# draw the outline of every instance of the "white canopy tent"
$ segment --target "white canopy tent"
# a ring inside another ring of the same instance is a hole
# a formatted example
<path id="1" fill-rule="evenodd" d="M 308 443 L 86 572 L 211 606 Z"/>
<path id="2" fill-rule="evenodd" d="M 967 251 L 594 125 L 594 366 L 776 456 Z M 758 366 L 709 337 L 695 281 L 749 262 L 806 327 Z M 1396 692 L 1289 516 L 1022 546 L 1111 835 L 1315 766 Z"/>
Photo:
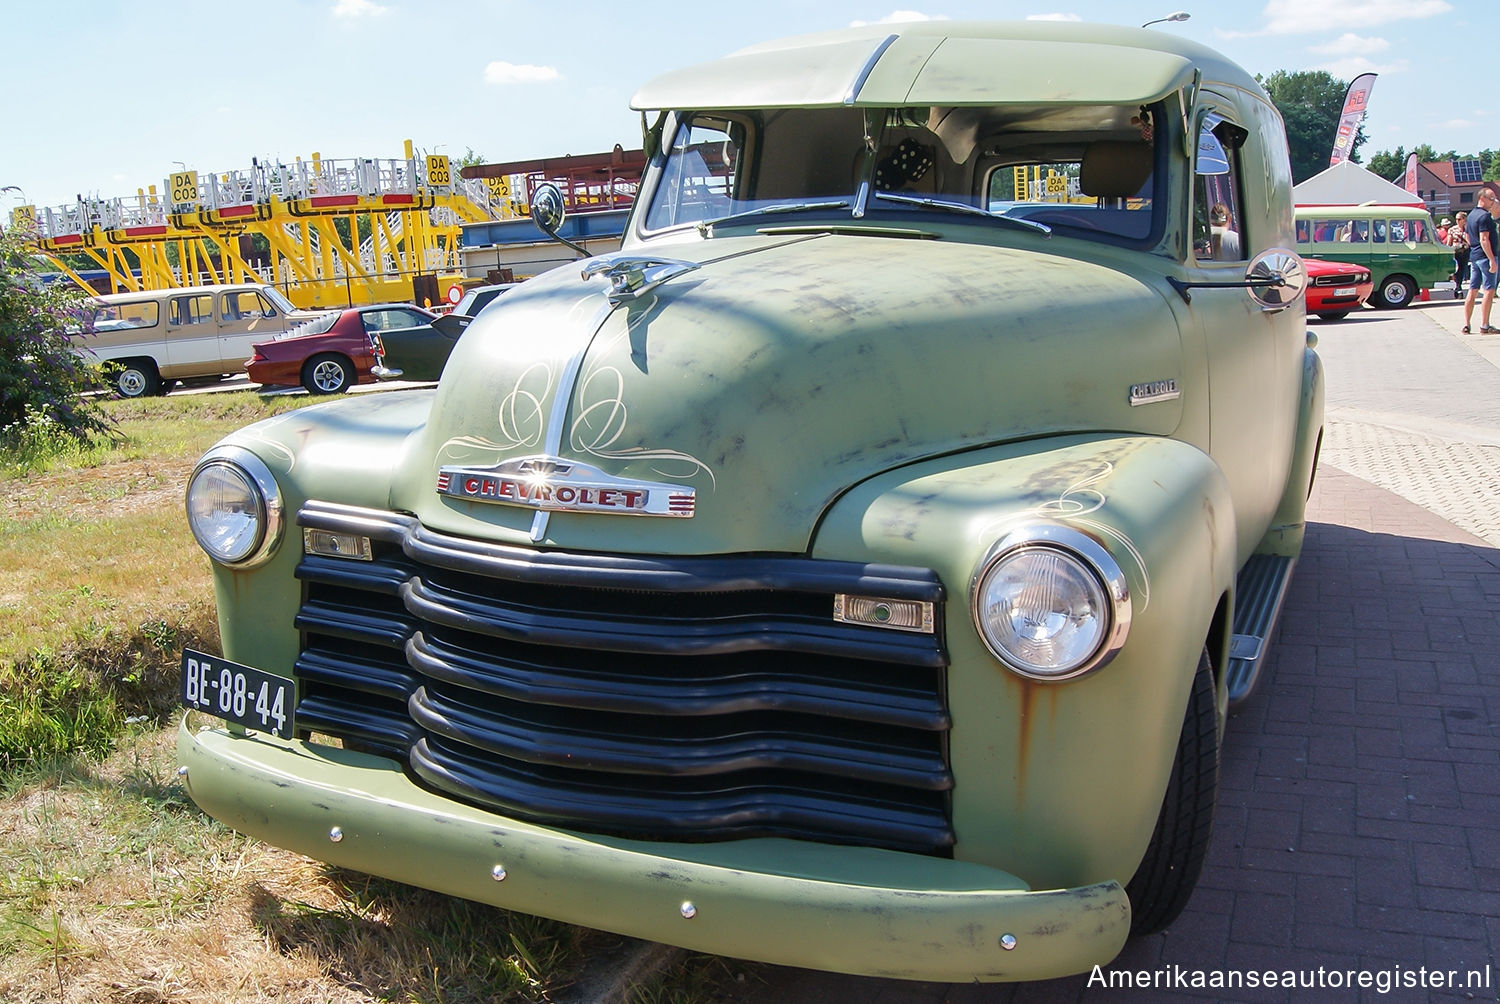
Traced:
<path id="1" fill-rule="evenodd" d="M 1418 196 L 1374 174 L 1352 161 L 1343 161 L 1293 187 L 1294 204 L 1301 206 L 1342 206 L 1367 204 L 1425 207 L 1424 201 Z"/>

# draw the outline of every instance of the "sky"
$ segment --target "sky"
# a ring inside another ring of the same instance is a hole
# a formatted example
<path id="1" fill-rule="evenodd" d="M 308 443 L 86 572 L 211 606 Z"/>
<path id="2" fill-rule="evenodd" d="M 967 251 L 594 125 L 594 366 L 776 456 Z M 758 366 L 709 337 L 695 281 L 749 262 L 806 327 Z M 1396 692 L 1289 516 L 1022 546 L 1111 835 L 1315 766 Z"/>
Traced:
<path id="1" fill-rule="evenodd" d="M 185 168 L 203 173 L 250 169 L 252 160 L 289 162 L 298 157 L 399 159 L 409 138 L 420 154 L 479 155 L 491 163 L 640 147 L 640 118 L 627 105 L 638 86 L 660 73 L 722 56 L 757 41 L 863 23 L 928 19 L 1051 19 L 1137 26 L 1180 9 L 1154 0 L 901 0 L 924 7 L 894 7 L 891 0 L 766 0 L 733 4 L 686 4 L 676 0 L 551 0 L 263 0 L 241 4 L 108 0 L 54 0 L 7 5 L 0 73 L 0 221 L 18 205 L 61 206 L 82 197 L 125 198 Z M 1359 157 L 1424 143 L 1465 154 L 1500 146 L 1500 97 L 1455 75 L 1454 49 L 1492 37 L 1500 16 L 1495 0 L 1212 0 L 1175 0 L 1191 17 L 1153 27 L 1215 48 L 1251 72 L 1325 70 L 1346 81 L 1365 71 L 1377 72 Z"/>

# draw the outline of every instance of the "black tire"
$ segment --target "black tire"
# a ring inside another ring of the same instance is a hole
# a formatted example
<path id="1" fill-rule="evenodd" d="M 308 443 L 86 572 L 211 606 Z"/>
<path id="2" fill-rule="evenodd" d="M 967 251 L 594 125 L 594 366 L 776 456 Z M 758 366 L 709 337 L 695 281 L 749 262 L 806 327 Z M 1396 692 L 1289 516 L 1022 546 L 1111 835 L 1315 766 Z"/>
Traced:
<path id="1" fill-rule="evenodd" d="M 161 382 L 156 366 L 151 359 L 125 359 L 116 362 L 113 377 L 114 387 L 122 398 L 137 398 L 154 396 L 161 392 Z"/>
<path id="2" fill-rule="evenodd" d="M 1198 881 L 1212 832 L 1219 759 L 1219 739 L 1213 670 L 1206 649 L 1200 656 L 1184 718 L 1172 771 L 1153 835 L 1141 863 L 1125 888 L 1132 905 L 1131 935 L 1151 934 L 1167 927 L 1184 909 Z"/>
<path id="3" fill-rule="evenodd" d="M 1383 281 L 1374 295 L 1381 306 L 1388 308 L 1398 308 L 1407 306 L 1416 297 L 1416 285 L 1410 278 L 1403 276 L 1390 276 Z"/>
<path id="4" fill-rule="evenodd" d="M 1317 316 L 1324 320 L 1328 320 L 1332 321 L 1341 320 L 1348 316 L 1351 311 L 1346 310 L 1344 311 L 1320 313 Z"/>
<path id="5" fill-rule="evenodd" d="M 319 395 L 343 393 L 355 382 L 355 370 L 351 361 L 340 355 L 329 353 L 323 353 L 310 358 L 304 365 L 301 372 L 301 383 L 310 394 Z"/>

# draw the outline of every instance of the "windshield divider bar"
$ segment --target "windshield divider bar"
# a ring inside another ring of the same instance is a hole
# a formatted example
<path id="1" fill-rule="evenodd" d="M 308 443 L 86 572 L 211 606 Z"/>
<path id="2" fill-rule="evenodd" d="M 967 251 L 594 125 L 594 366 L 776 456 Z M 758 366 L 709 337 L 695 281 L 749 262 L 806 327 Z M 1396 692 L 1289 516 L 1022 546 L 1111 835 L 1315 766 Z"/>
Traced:
<path id="1" fill-rule="evenodd" d="M 859 93 L 881 57 L 885 52 L 898 38 L 898 34 L 891 34 L 880 43 L 871 55 L 853 82 L 844 99 L 843 103 L 847 106 L 852 106 L 855 102 Z"/>

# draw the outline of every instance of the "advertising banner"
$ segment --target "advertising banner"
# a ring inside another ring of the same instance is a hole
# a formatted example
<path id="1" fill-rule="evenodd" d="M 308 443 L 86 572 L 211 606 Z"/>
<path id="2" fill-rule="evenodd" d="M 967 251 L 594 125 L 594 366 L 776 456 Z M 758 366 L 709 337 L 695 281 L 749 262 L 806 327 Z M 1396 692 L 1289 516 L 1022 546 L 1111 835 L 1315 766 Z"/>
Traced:
<path id="1" fill-rule="evenodd" d="M 1334 166 L 1349 159 L 1352 152 L 1355 138 L 1366 111 L 1376 77 L 1375 73 L 1365 73 L 1352 81 L 1346 93 L 1343 108 L 1330 158 L 1330 166 Z"/>
<path id="2" fill-rule="evenodd" d="M 1407 158 L 1402 188 L 1414 195 L 1418 194 L 1417 170 L 1418 160 L 1417 154 L 1413 152 Z"/>

